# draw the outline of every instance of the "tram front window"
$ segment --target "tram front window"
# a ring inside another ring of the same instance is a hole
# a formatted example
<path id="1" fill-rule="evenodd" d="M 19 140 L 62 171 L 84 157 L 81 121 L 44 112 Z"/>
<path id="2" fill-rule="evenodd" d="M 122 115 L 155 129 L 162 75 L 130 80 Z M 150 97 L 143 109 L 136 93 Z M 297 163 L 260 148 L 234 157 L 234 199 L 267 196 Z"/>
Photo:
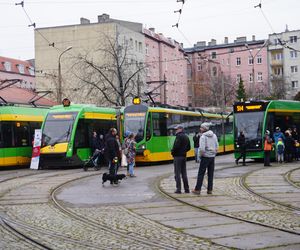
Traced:
<path id="1" fill-rule="evenodd" d="M 243 113 L 239 113 L 235 114 L 235 138 L 237 139 L 240 132 L 241 131 L 243 131 L 245 135 L 247 145 L 247 149 L 253 149 L 258 148 L 261 146 L 262 140 L 262 131 L 264 116 L 264 112 L 247 112 Z"/>
<path id="2" fill-rule="evenodd" d="M 134 133 L 136 136 L 135 138 L 136 142 L 140 142 L 144 137 L 145 118 L 146 113 L 142 112 L 138 112 L 140 113 L 125 113 L 124 128 L 125 133 L 126 131 Z"/>
<path id="3" fill-rule="evenodd" d="M 70 139 L 70 137 L 75 119 L 77 115 L 77 113 L 73 112 L 72 113 L 68 112 L 69 113 L 56 113 L 58 114 L 50 113 L 48 114 L 44 125 L 42 137 L 42 146 L 46 146 L 50 145 L 52 146 L 58 143 L 68 142 Z"/>

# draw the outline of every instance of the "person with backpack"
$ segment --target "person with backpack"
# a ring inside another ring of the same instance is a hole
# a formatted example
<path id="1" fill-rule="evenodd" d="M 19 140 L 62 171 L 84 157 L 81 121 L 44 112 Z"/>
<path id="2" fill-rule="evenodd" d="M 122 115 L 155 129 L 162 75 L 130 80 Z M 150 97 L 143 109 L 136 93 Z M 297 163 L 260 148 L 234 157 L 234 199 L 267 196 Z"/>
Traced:
<path id="1" fill-rule="evenodd" d="M 278 138 L 278 141 L 276 145 L 277 159 L 277 163 L 282 163 L 284 160 L 284 152 L 285 146 L 283 142 L 283 139 L 282 138 Z"/>

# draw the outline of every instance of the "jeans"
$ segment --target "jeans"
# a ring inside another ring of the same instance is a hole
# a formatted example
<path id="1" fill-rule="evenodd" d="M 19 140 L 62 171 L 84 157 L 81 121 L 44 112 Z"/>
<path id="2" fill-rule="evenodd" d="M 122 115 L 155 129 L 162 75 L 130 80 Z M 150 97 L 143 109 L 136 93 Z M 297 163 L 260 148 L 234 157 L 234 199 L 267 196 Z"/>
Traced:
<path id="1" fill-rule="evenodd" d="M 176 188 L 177 191 L 181 191 L 181 176 L 183 181 L 185 191 L 189 191 L 189 187 L 187 175 L 186 164 L 186 157 L 182 156 L 175 156 L 174 159 L 174 172 L 175 176 Z"/>
<path id="2" fill-rule="evenodd" d="M 128 164 L 129 172 L 130 175 L 134 175 L 134 168 L 135 162 L 131 163 Z"/>
<path id="3" fill-rule="evenodd" d="M 201 157 L 200 166 L 198 172 L 197 183 L 195 189 L 195 190 L 200 191 L 202 187 L 204 176 L 207 168 L 208 182 L 207 190 L 212 192 L 213 188 L 213 181 L 215 162 L 215 158 L 213 157 Z"/>

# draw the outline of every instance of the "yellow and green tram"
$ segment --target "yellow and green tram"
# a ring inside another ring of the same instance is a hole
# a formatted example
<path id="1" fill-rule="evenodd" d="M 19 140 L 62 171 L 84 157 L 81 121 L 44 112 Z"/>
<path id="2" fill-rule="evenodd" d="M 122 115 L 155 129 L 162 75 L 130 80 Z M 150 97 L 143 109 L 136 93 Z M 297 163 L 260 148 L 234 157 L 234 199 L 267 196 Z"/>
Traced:
<path id="1" fill-rule="evenodd" d="M 153 107 L 149 107 L 142 104 L 134 104 L 124 108 L 124 119 L 123 123 L 124 132 L 129 131 L 136 134 L 137 149 L 136 162 L 139 163 L 152 163 L 172 160 L 171 149 L 175 139 L 175 132 L 174 127 L 179 124 L 183 125 L 185 133 L 189 136 L 192 146 L 193 146 L 192 139 L 196 131 L 198 132 L 202 122 L 209 122 L 212 124 L 211 128 L 217 135 L 219 142 L 219 153 L 223 153 L 233 151 L 233 136 L 232 117 L 218 114 L 202 112 L 203 111 L 191 111 L 173 108 Z M 194 150 L 193 147 L 187 154 L 188 157 L 194 157 Z"/>
<path id="2" fill-rule="evenodd" d="M 120 110 L 113 108 L 98 107 L 93 105 L 79 104 L 71 104 L 66 106 L 62 105 L 55 106 L 50 109 L 42 126 L 42 142 L 39 168 L 81 166 L 91 155 L 91 143 L 93 131 L 105 135 L 111 127 L 120 128 L 119 116 L 120 118 Z"/>
<path id="3" fill-rule="evenodd" d="M 48 110 L 47 108 L 43 108 L 20 106 L 16 106 L 4 105 L 0 107 L 0 167 L 23 166 L 29 166 L 31 160 L 32 152 L 32 145 L 34 134 L 35 129 L 40 129 L 44 118 Z"/>
<path id="4" fill-rule="evenodd" d="M 255 159 L 264 159 L 264 143 L 263 138 L 266 130 L 270 131 L 272 137 L 276 127 L 280 127 L 282 132 L 283 132 L 289 128 L 297 127 L 299 132 L 300 126 L 300 101 L 276 100 L 269 101 L 254 101 L 238 102 L 233 105 L 234 123 L 235 159 L 241 155 L 237 141 L 240 130 L 244 132 L 246 140 L 246 158 Z M 275 151 L 272 152 L 271 157 L 275 158 Z"/>

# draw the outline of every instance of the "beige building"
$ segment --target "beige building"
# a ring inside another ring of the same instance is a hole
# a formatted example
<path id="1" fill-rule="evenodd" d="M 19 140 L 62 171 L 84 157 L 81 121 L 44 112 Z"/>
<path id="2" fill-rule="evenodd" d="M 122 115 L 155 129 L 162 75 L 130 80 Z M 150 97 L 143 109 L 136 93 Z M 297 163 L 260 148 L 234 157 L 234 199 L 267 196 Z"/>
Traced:
<path id="1" fill-rule="evenodd" d="M 98 16 L 98 23 L 92 23 L 87 19 L 81 17 L 80 24 L 56 27 L 40 28 L 35 30 L 35 53 L 36 77 L 36 85 L 38 90 L 49 90 L 53 91 L 53 98 L 57 100 L 66 97 L 70 98 L 72 102 L 79 103 L 91 103 L 104 106 L 123 105 L 130 102 L 133 96 L 137 95 L 144 91 L 145 74 L 144 65 L 144 37 L 142 24 L 112 19 L 106 14 Z"/>

